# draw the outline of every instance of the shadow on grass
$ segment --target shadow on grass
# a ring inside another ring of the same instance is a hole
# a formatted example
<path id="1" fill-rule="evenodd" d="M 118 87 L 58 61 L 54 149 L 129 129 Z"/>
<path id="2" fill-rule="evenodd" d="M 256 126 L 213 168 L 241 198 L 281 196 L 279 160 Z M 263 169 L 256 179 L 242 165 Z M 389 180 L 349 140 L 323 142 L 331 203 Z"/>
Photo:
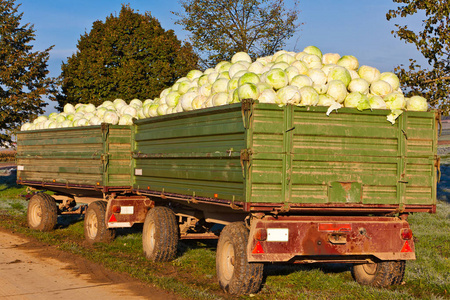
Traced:
<path id="1" fill-rule="evenodd" d="M 2 192 L 8 190 L 12 188 L 16 188 L 17 189 L 22 187 L 23 186 L 17 184 L 16 179 L 17 181 L 17 169 L 13 168 L 0 168 L 0 192 Z"/>
<path id="2" fill-rule="evenodd" d="M 441 165 L 440 167 L 441 175 L 440 180 L 437 185 L 437 199 L 445 202 L 450 203 L 450 165 Z"/>

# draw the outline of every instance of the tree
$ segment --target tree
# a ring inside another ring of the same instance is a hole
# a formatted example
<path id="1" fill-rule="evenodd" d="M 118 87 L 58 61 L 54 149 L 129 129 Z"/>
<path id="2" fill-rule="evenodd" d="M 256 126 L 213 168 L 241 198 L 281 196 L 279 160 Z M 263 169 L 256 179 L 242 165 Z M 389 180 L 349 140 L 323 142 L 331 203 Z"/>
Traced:
<path id="1" fill-rule="evenodd" d="M 95 21 L 91 31 L 81 36 L 77 45 L 78 50 L 62 66 L 61 83 L 62 91 L 57 99 L 61 110 L 66 103 L 90 103 L 98 105 L 107 100 L 112 100 L 119 98 L 129 101 L 135 98 L 144 99 L 157 97 L 163 89 L 170 86 L 178 79 L 197 66 L 198 59 L 189 44 L 182 45 L 171 29 L 167 31 L 162 28 L 158 20 L 151 16 L 148 12 L 143 15 L 135 12 L 128 6 L 123 5 L 118 17 L 111 14 L 104 22 Z"/>
<path id="2" fill-rule="evenodd" d="M 402 65 L 397 67 L 395 71 L 404 85 L 405 91 L 408 96 L 415 94 L 420 94 L 427 98 L 431 107 L 442 109 L 445 114 L 449 114 L 450 108 L 450 17 L 450 3 L 446 0 L 392 0 L 397 3 L 402 3 L 397 9 L 389 11 L 386 15 L 387 20 L 400 17 L 402 18 L 415 15 L 423 16 L 423 21 L 422 30 L 416 33 L 406 25 L 402 26 L 396 23 L 397 30 L 392 32 L 394 35 L 407 43 L 412 43 L 428 62 L 428 68 L 424 68 L 418 64 L 416 60 L 410 58 L 410 64 L 407 69 Z"/>
<path id="3" fill-rule="evenodd" d="M 35 32 L 32 25 L 28 24 L 22 25 L 21 21 L 23 14 L 18 12 L 20 5 L 15 5 L 15 0 L 2 0 L 0 3 L 0 131 L 0 146 L 11 145 L 14 130 L 23 123 L 32 119 L 38 115 L 44 113 L 43 108 L 48 104 L 41 98 L 45 95 L 52 94 L 54 90 L 52 85 L 53 80 L 48 77 L 47 63 L 52 46 L 43 51 L 33 51 L 33 45 L 30 43 L 35 40 Z"/>
<path id="4" fill-rule="evenodd" d="M 285 45 L 285 41 L 292 37 L 301 24 L 297 22 L 298 16 L 297 3 L 294 1 L 294 9 L 286 10 L 284 6 L 284 0 L 238 0 L 234 1 L 226 0 L 179 0 L 186 13 L 171 12 L 180 19 L 175 22 L 191 33 L 190 39 L 194 47 L 202 57 L 201 64 L 206 67 L 215 66 L 219 61 L 230 60 L 234 53 L 242 51 L 249 53 L 253 58 L 270 55 L 279 50 Z"/>

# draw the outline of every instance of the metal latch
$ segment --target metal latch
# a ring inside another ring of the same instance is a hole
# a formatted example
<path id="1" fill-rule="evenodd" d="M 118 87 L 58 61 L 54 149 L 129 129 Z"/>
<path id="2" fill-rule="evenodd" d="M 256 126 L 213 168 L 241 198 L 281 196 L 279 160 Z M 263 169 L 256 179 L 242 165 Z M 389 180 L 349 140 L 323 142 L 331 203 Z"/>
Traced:
<path id="1" fill-rule="evenodd" d="M 250 160 L 250 156 L 252 155 L 252 150 L 250 149 L 241 149 L 240 154 L 240 160 L 242 171 L 243 176 L 245 179 L 245 170 L 246 162 L 247 164 Z"/>
<path id="2" fill-rule="evenodd" d="M 254 100 L 252 99 L 242 99 L 241 102 L 241 110 L 244 126 L 247 130 L 250 126 L 250 121 L 252 114 L 252 110 L 254 102 Z"/>

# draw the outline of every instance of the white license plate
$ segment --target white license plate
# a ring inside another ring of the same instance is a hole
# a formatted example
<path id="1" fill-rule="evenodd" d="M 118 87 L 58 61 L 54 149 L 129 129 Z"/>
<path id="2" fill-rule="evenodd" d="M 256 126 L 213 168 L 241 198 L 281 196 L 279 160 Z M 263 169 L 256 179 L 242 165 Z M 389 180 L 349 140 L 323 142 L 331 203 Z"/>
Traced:
<path id="1" fill-rule="evenodd" d="M 267 241 L 272 242 L 285 242 L 289 241 L 289 229 L 287 228 L 271 228 L 267 229 Z"/>

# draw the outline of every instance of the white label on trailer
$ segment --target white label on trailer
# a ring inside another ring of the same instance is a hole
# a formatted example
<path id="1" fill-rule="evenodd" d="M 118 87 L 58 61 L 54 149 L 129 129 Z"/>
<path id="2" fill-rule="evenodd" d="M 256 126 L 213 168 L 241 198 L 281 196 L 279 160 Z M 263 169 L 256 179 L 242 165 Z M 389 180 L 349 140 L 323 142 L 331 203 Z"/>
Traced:
<path id="1" fill-rule="evenodd" d="M 268 228 L 267 231 L 267 241 L 272 242 L 285 242 L 289 241 L 289 229 L 287 228 Z"/>
<path id="2" fill-rule="evenodd" d="M 108 228 L 123 228 L 130 227 L 132 226 L 131 222 L 109 222 L 108 224 Z"/>
<path id="3" fill-rule="evenodd" d="M 142 169 L 135 169 L 135 175 L 138 176 L 143 174 L 142 171 Z"/>
<path id="4" fill-rule="evenodd" d="M 120 209 L 120 214 L 130 215 L 134 214 L 134 206 L 121 206 Z"/>
<path id="5" fill-rule="evenodd" d="M 22 171 L 24 170 L 24 166 L 20 165 L 18 165 L 17 168 L 17 170 Z"/>

